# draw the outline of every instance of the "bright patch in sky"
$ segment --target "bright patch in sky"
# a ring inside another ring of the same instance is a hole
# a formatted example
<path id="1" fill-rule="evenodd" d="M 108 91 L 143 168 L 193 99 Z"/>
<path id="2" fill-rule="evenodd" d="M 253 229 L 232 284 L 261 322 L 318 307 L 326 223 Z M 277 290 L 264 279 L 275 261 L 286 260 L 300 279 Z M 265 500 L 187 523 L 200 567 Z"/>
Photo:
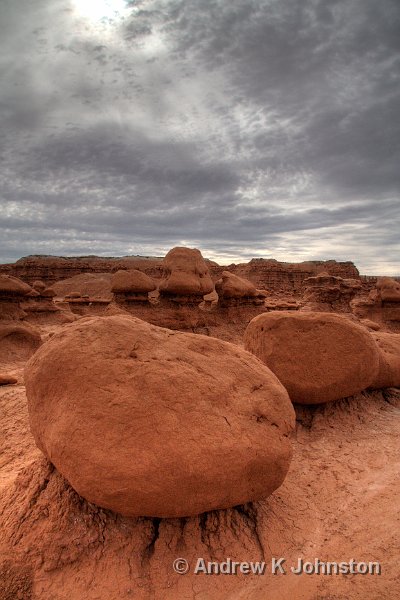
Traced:
<path id="1" fill-rule="evenodd" d="M 94 20 L 111 19 L 116 17 L 127 8 L 125 0 L 73 0 L 73 4 L 77 12 L 83 17 Z"/>

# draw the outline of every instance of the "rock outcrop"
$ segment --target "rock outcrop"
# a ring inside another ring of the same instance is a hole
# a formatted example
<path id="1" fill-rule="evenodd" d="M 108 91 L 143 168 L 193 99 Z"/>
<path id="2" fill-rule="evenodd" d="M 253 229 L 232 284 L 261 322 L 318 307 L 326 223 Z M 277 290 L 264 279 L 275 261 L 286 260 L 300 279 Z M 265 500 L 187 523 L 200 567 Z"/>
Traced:
<path id="1" fill-rule="evenodd" d="M 26 314 L 20 305 L 26 298 L 28 296 L 34 293 L 31 287 L 17 278 L 11 276 L 0 274 L 0 319 L 11 320 L 18 320 L 23 318 Z"/>
<path id="2" fill-rule="evenodd" d="M 265 298 L 265 293 L 259 291 L 251 282 L 228 271 L 223 271 L 220 279 L 215 283 L 215 289 L 218 294 L 218 302 L 221 307 L 232 307 L 263 305 Z"/>
<path id="3" fill-rule="evenodd" d="M 114 299 L 117 304 L 146 304 L 149 302 L 149 298 L 148 294 L 156 289 L 156 285 L 152 279 L 141 271 L 132 269 L 133 270 L 119 270 L 112 276 L 111 283 L 111 290 L 114 295 Z"/>
<path id="4" fill-rule="evenodd" d="M 360 281 L 355 279 L 346 279 L 323 272 L 315 276 L 307 278 L 303 281 L 304 290 L 301 310 L 331 312 L 351 312 L 351 307 L 350 303 L 357 293 L 362 289 L 362 285 Z"/>
<path id="5" fill-rule="evenodd" d="M 33 283 L 33 293 L 29 294 L 22 306 L 23 309 L 28 313 L 54 313 L 60 310 L 54 302 L 54 297 L 57 295 L 53 288 L 48 288 L 43 282 L 38 280 Z"/>
<path id="6" fill-rule="evenodd" d="M 162 279 L 159 285 L 160 301 L 166 300 L 180 304 L 198 304 L 202 301 L 203 297 L 213 291 L 214 285 L 210 275 L 208 267 L 199 250 L 195 249 L 180 247 L 176 247 L 169 251 L 163 261 L 162 266 Z"/>
<path id="7" fill-rule="evenodd" d="M 291 455 L 290 434 L 294 425 L 294 412 L 286 391 L 272 372 L 253 356 L 238 347 L 213 338 L 161 329 L 129 316 L 83 318 L 49 339 L 26 365 L 25 376 L 31 430 L 38 446 L 64 476 L 76 491 L 89 501 L 122 514 L 159 517 L 182 517 L 233 506 L 266 497 L 282 483 L 288 469 Z"/>
<path id="8" fill-rule="evenodd" d="M 233 265 L 222 268 L 242 277 L 248 278 L 258 289 L 267 289 L 275 293 L 292 294 L 298 294 L 302 292 L 303 283 L 306 278 L 314 276 L 323 271 L 335 276 L 347 279 L 359 279 L 359 273 L 353 262 L 338 262 L 333 260 L 323 261 L 311 261 L 300 263 L 286 263 L 271 259 L 253 259 L 248 263 Z M 221 273 L 222 267 L 218 267 Z"/>
<path id="9" fill-rule="evenodd" d="M 384 323 L 389 329 L 393 328 L 397 331 L 400 327 L 400 284 L 397 280 L 387 277 L 382 277 L 377 280 L 376 287 L 371 290 L 366 298 L 355 299 L 352 304 L 352 308 L 355 315 L 361 319 L 368 319 L 378 323 Z"/>
<path id="10" fill-rule="evenodd" d="M 353 395 L 371 386 L 378 376 L 380 360 L 380 354 L 373 338 L 367 330 L 343 316 L 329 313 L 274 312 L 259 315 L 249 323 L 244 336 L 245 349 L 253 353 L 265 363 L 276 375 L 287 390 L 293 402 L 304 404 L 324 403 Z"/>

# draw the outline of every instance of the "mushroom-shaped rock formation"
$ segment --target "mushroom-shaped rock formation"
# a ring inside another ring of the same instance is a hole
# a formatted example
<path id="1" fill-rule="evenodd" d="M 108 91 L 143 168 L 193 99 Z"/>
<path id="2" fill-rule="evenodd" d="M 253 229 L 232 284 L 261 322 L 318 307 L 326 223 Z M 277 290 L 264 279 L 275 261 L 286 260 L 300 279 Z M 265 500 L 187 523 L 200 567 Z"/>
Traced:
<path id="1" fill-rule="evenodd" d="M 160 300 L 167 299 L 183 304 L 190 303 L 198 304 L 202 301 L 202 297 L 213 291 L 214 287 L 207 265 L 199 250 L 182 247 L 176 247 L 169 251 L 162 262 L 162 269 L 163 277 L 159 285 L 160 296 Z"/>
<path id="2" fill-rule="evenodd" d="M 111 289 L 114 294 L 114 298 L 116 302 L 121 304 L 130 303 L 148 303 L 149 301 L 148 293 L 153 291 L 156 289 L 156 285 L 152 279 L 146 274 L 136 269 L 130 270 L 120 270 L 113 274 L 111 281 Z"/>
<path id="3" fill-rule="evenodd" d="M 334 276 L 326 272 L 322 272 L 315 276 L 306 278 L 303 282 L 304 290 L 302 305 L 301 310 L 331 312 L 329 311 L 351 312 L 350 302 L 362 287 L 361 282 L 354 279 L 344 279 L 340 277 Z"/>
<path id="4" fill-rule="evenodd" d="M 371 386 L 375 388 L 392 387 L 400 387 L 400 334 L 384 332 L 374 332 L 372 335 L 376 342 L 380 351 L 380 358 L 379 371 Z"/>
<path id="5" fill-rule="evenodd" d="M 215 288 L 219 298 L 219 303 L 221 307 L 251 305 L 263 305 L 266 296 L 257 290 L 253 283 L 246 279 L 240 277 L 228 271 L 223 271 L 219 280 L 215 283 Z"/>
<path id="6" fill-rule="evenodd" d="M 0 274 L 0 319 L 13 320 L 23 319 L 26 315 L 21 306 L 21 302 L 29 295 L 33 292 L 33 289 L 28 285 L 19 279 L 14 277 L 3 274 Z"/>
<path id="7" fill-rule="evenodd" d="M 249 324 L 245 332 L 244 339 L 245 348 L 263 361 L 277 376 L 287 390 L 293 402 L 304 404 L 324 403 L 353 395 L 369 387 L 378 375 L 380 358 L 377 346 L 370 333 L 362 326 L 354 323 L 344 316 L 329 313 L 269 312 L 255 317 Z"/>
<path id="8" fill-rule="evenodd" d="M 287 472 L 291 456 L 290 434 L 294 426 L 294 412 L 286 391 L 274 374 L 255 357 L 240 348 L 217 339 L 160 328 L 130 316 L 117 315 L 109 317 L 92 317 L 80 320 L 51 337 L 27 364 L 25 375 L 31 430 L 38 446 L 80 495 L 92 502 L 127 516 L 183 517 L 242 504 L 266 497 L 281 484 Z"/>
<path id="9" fill-rule="evenodd" d="M 43 313 L 54 313 L 60 310 L 56 305 L 53 300 L 56 294 L 53 288 L 47 288 L 45 284 L 42 281 L 38 280 L 33 283 L 33 289 L 26 297 L 26 302 L 22 303 L 22 307 L 28 314 Z"/>

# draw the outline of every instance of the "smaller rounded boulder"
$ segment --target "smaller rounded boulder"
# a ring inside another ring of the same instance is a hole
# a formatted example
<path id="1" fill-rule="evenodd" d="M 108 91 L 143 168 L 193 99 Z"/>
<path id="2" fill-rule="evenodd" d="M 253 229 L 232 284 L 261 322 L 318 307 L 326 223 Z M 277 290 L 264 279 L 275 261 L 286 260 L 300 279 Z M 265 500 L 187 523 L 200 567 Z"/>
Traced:
<path id="1" fill-rule="evenodd" d="M 249 324 L 245 332 L 244 341 L 245 349 L 256 355 L 275 373 L 287 390 L 292 401 L 301 404 L 317 404 L 336 400 L 353 395 L 371 386 L 378 374 L 380 359 L 379 350 L 372 336 L 366 329 L 342 316 L 330 313 L 297 313 L 282 311 L 258 315 Z"/>

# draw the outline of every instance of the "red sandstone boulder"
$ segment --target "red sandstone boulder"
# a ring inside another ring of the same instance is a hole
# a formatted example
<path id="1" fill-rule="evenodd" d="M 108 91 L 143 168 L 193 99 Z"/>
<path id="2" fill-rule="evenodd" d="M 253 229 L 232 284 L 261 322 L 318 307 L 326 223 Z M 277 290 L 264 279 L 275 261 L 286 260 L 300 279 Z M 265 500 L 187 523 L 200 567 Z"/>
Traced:
<path id="1" fill-rule="evenodd" d="M 193 249 L 181 247 L 176 247 L 169 251 L 162 263 L 163 271 L 163 278 L 160 283 L 159 290 L 162 295 L 197 296 L 201 297 L 211 292 L 214 287 L 207 265 L 198 249 Z"/>
<path id="2" fill-rule="evenodd" d="M 134 293 L 147 293 L 156 289 L 156 285 L 150 277 L 144 273 L 138 270 L 133 269 L 131 270 L 120 270 L 113 274 L 111 281 L 111 288 L 112 292 L 121 294 Z"/>
<path id="3" fill-rule="evenodd" d="M 370 386 L 378 375 L 379 363 L 379 351 L 370 333 L 359 325 L 342 316 L 329 313 L 272 312 L 259 315 L 250 322 L 245 332 L 244 339 L 245 348 L 263 361 L 277 376 L 287 390 L 293 402 L 305 404 L 323 403 L 353 395 Z"/>
<path id="4" fill-rule="evenodd" d="M 221 277 L 221 279 L 216 282 L 215 287 L 217 293 L 220 299 L 223 297 L 230 298 L 256 297 L 257 293 L 256 288 L 250 281 L 240 277 L 228 271 L 223 271 Z"/>
<path id="5" fill-rule="evenodd" d="M 294 412 L 286 391 L 272 372 L 253 356 L 236 346 L 213 338 L 163 329 L 128 316 L 85 318 L 67 327 L 44 344 L 27 365 L 25 375 L 31 429 L 38 446 L 70 483 L 74 489 L 89 501 L 123 514 L 159 517 L 182 517 L 253 501 L 267 496 L 282 483 L 288 469 L 291 455 L 290 434 L 294 425 Z"/>
<path id="6" fill-rule="evenodd" d="M 381 332 L 374 332 L 372 335 L 378 346 L 380 353 L 379 371 L 371 386 L 375 388 L 394 387 L 400 386 L 400 334 Z"/>

